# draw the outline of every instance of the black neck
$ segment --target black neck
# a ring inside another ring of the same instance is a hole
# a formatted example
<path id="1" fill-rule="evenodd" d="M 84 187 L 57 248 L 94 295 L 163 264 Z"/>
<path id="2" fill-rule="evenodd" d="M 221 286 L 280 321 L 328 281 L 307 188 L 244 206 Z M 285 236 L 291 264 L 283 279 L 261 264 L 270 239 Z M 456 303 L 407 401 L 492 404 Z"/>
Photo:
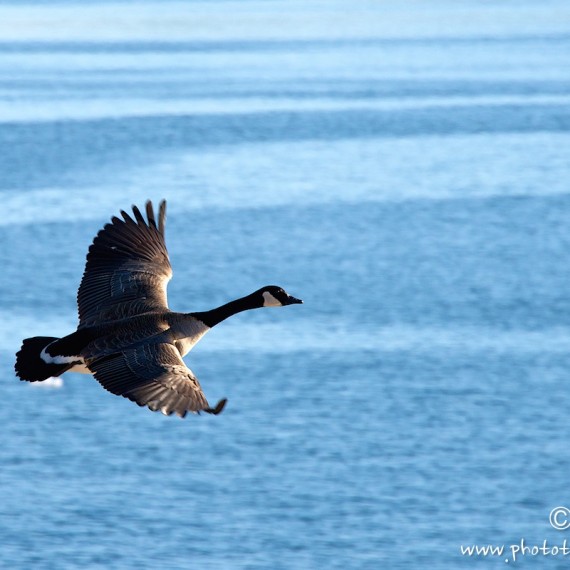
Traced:
<path id="1" fill-rule="evenodd" d="M 191 316 L 200 320 L 207 326 L 211 328 L 231 316 L 243 311 L 256 308 L 263 306 L 263 298 L 257 299 L 254 293 L 245 297 L 237 299 L 212 310 L 203 312 L 198 312 L 190 313 Z"/>

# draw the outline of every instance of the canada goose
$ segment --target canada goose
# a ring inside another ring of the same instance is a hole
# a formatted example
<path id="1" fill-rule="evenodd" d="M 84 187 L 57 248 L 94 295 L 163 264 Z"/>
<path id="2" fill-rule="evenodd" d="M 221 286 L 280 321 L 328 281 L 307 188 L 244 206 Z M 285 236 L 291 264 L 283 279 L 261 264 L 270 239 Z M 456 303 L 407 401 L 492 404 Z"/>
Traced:
<path id="1" fill-rule="evenodd" d="M 146 202 L 147 221 L 136 206 L 132 207 L 134 218 L 121 210 L 122 219 L 115 217 L 98 233 L 88 251 L 86 265 L 77 296 L 79 324 L 75 332 L 62 338 L 36 337 L 25 339 L 16 357 L 15 371 L 20 380 L 34 382 L 60 375 L 67 371 L 91 373 L 106 390 L 166 415 L 174 413 L 183 418 L 187 412 L 220 414 L 227 400 L 221 399 L 215 407 L 210 407 L 195 376 L 182 359 L 210 328 L 236 313 L 254 308 L 283 306 L 302 302 L 276 286 L 266 286 L 248 295 L 209 311 L 188 313 L 173 312 L 167 306 L 167 284 L 173 275 L 164 239 L 166 204 L 164 200 L 160 203 L 157 222 L 151 201 Z"/>

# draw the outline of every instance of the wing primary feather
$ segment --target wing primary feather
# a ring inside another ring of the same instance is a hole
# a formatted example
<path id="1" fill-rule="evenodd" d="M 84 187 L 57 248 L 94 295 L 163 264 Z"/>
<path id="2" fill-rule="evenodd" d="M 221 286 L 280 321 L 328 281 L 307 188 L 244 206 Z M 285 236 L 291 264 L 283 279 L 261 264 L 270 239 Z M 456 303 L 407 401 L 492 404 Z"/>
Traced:
<path id="1" fill-rule="evenodd" d="M 227 403 L 227 399 L 223 397 L 217 404 L 214 408 L 207 408 L 203 410 L 205 412 L 210 414 L 217 415 L 221 413 L 224 408 L 226 403 Z"/>
<path id="2" fill-rule="evenodd" d="M 131 223 L 135 225 L 136 225 L 136 223 L 128 213 L 123 210 L 120 211 L 120 212 L 123 217 L 125 222 L 127 223 Z"/>
<path id="3" fill-rule="evenodd" d="M 166 201 L 162 200 L 159 205 L 159 217 L 158 230 L 161 235 L 164 236 L 165 230 L 166 208 Z"/>
<path id="4" fill-rule="evenodd" d="M 136 205 L 133 205 L 132 208 L 133 212 L 138 223 L 140 225 L 147 226 L 146 222 L 139 209 Z"/>
<path id="5" fill-rule="evenodd" d="M 147 219 L 148 217 L 149 226 L 154 227 L 152 228 L 157 228 L 154 212 L 152 201 L 148 200 L 145 205 L 146 209 Z"/>

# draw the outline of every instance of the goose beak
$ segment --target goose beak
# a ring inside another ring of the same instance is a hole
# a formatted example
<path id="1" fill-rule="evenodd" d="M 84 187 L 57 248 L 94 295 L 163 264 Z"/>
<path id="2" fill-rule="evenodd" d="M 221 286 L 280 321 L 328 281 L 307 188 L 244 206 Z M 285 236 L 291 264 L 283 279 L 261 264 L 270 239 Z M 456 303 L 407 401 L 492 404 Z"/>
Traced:
<path id="1" fill-rule="evenodd" d="M 288 304 L 303 304 L 303 302 L 302 300 L 289 295 L 288 300 Z"/>

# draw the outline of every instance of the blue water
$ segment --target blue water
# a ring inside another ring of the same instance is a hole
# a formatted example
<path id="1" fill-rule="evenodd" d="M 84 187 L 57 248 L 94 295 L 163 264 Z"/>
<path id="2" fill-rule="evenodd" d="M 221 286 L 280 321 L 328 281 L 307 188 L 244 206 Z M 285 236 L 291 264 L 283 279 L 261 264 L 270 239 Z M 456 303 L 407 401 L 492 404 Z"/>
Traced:
<path id="1" fill-rule="evenodd" d="M 505 567 L 505 557 L 461 556 L 461 544 L 561 544 L 567 534 L 552 529 L 547 518 L 554 506 L 568 505 L 570 374 L 570 6 L 562 0 L 543 2 L 371 2 L 267 1 L 220 2 L 45 2 L 0 4 L 0 267 L 0 343 L 3 405 L 0 409 L 0 566 L 12 569 L 380 569 Z M 220 417 L 167 418 L 107 393 L 90 377 L 69 375 L 58 388 L 21 384 L 12 373 L 14 354 L 24 336 L 66 334 L 76 325 L 75 297 L 89 242 L 110 216 L 148 198 L 168 200 L 167 242 L 175 275 L 169 287 L 169 303 L 177 311 L 205 310 L 273 282 L 305 300 L 305 305 L 240 314 L 207 335 L 187 358 L 211 403 L 228 396 L 229 404 Z M 516 566 L 567 568 L 568 557 L 526 556 Z"/>

